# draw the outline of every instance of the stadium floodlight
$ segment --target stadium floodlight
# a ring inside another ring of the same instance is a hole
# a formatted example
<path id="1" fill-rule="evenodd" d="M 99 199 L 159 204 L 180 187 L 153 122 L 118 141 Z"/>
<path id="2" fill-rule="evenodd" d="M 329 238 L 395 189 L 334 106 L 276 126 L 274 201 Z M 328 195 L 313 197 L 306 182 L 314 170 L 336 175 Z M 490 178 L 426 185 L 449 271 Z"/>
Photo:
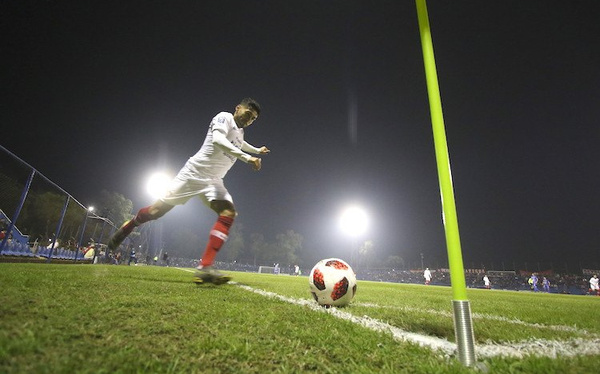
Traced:
<path id="1" fill-rule="evenodd" d="M 357 243 L 358 237 L 366 232 L 369 220 L 367 214 L 364 209 L 363 209 L 355 205 L 346 208 L 342 213 L 340 220 L 340 227 L 344 233 L 352 238 L 352 245 L 350 249 L 351 257 L 351 262 L 354 266 L 357 254 L 358 256 L 358 248 Z"/>
<path id="2" fill-rule="evenodd" d="M 366 231 L 368 224 L 369 219 L 367 213 L 361 208 L 357 206 L 352 206 L 345 209 L 341 215 L 340 224 L 341 229 L 348 235 L 354 237 L 360 236 Z"/>
<path id="3" fill-rule="evenodd" d="M 150 196 L 155 199 L 159 199 L 165 196 L 168 190 L 168 186 L 171 178 L 164 173 L 158 172 L 151 175 L 148 180 L 146 186 L 147 191 Z"/>

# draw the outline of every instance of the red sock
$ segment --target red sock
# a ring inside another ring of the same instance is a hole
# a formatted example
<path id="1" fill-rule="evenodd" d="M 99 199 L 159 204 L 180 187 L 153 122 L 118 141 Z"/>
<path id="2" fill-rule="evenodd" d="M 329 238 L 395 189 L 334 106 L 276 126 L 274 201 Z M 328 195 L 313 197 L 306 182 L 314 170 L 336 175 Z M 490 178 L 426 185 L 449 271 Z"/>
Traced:
<path id="1" fill-rule="evenodd" d="M 209 239 L 203 255 L 201 261 L 201 266 L 211 266 L 217 253 L 220 249 L 228 237 L 229 229 L 232 226 L 234 219 L 230 217 L 224 216 L 220 216 L 210 232 Z"/>
<path id="2" fill-rule="evenodd" d="M 128 221 L 122 225 L 120 229 L 123 235 L 127 236 L 138 226 L 152 219 L 148 212 L 150 207 L 146 207 L 140 209 L 134 218 Z"/>
<path id="3" fill-rule="evenodd" d="M 135 226 L 139 226 L 141 224 L 149 221 L 153 219 L 153 218 L 149 213 L 150 207 L 145 207 L 140 209 L 136 215 L 136 217 L 132 220 L 131 221 Z"/>

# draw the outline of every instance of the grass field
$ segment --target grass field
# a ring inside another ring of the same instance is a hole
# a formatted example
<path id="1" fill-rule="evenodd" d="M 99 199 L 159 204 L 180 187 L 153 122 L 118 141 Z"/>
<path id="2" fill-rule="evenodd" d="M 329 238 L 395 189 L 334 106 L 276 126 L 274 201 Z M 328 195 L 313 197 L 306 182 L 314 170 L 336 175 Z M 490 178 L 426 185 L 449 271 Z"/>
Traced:
<path id="1" fill-rule="evenodd" d="M 18 264 L 1 263 L 0 271 L 0 373 L 226 373 L 468 373 L 477 371 L 462 366 L 451 352 L 454 342 L 450 288 L 442 287 L 359 281 L 357 296 L 349 307 L 327 310 L 316 306 L 309 294 L 307 278 L 231 272 L 236 283 L 219 286 L 192 284 L 190 269 L 138 266 Z M 600 371 L 600 297 L 485 290 L 469 290 L 479 364 L 489 373 L 595 373 Z"/>

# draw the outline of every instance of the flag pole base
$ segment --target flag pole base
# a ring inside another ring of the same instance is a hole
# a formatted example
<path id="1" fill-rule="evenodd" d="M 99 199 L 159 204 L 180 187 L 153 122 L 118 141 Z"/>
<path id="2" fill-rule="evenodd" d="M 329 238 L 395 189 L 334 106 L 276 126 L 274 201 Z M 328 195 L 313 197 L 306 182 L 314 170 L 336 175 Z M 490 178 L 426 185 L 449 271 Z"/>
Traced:
<path id="1" fill-rule="evenodd" d="M 475 365 L 476 361 L 474 345 L 474 337 L 470 305 L 469 300 L 452 300 L 456 340 L 458 348 L 458 357 L 461 363 L 465 366 L 470 367 Z"/>

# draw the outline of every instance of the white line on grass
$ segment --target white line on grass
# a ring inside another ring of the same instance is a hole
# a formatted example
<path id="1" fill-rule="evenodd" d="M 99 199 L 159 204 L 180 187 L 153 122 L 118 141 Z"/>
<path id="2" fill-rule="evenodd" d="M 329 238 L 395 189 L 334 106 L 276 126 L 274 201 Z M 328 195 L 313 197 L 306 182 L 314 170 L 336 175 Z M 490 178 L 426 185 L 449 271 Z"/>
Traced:
<path id="1" fill-rule="evenodd" d="M 446 340 L 408 332 L 395 327 L 367 316 L 359 317 L 352 314 L 333 307 L 327 309 L 317 304 L 313 300 L 303 299 L 297 299 L 254 288 L 233 282 L 234 284 L 243 289 L 265 296 L 293 304 L 307 307 L 314 311 L 328 313 L 334 316 L 360 325 L 376 331 L 391 333 L 394 338 L 404 341 L 415 343 L 422 346 L 441 350 L 448 354 L 453 354 L 456 349 L 456 345 Z"/>
<path id="2" fill-rule="evenodd" d="M 514 324 L 540 329 L 547 329 L 557 331 L 571 332 L 592 337 L 599 337 L 599 336 L 584 329 L 579 329 L 573 326 L 557 325 L 547 325 L 536 323 L 530 323 L 517 319 L 481 313 L 472 313 L 472 319 L 480 319 L 491 320 Z M 419 312 L 444 316 L 451 318 L 453 317 L 453 313 L 446 311 L 442 311 L 431 309 L 425 309 L 402 306 L 393 306 L 381 305 L 370 303 L 354 303 L 353 305 L 371 308 L 378 308 L 391 309 L 409 312 Z"/>
<path id="3" fill-rule="evenodd" d="M 530 356 L 555 358 L 561 356 L 597 355 L 600 344 L 600 338 L 588 339 L 575 338 L 563 341 L 539 339 L 534 339 L 518 342 L 498 344 L 478 344 L 475 348 L 478 358 L 488 358 L 500 356 L 521 358 Z M 367 316 L 359 317 L 334 307 L 327 309 L 320 306 L 312 300 L 294 298 L 255 288 L 235 282 L 230 283 L 248 291 L 296 305 L 307 307 L 314 311 L 328 313 L 338 318 L 349 321 L 378 332 L 390 333 L 394 339 L 415 344 L 435 350 L 439 350 L 448 355 L 456 355 L 457 345 L 444 339 L 408 332 Z M 193 272 L 193 270 L 180 269 L 186 271 Z"/>

